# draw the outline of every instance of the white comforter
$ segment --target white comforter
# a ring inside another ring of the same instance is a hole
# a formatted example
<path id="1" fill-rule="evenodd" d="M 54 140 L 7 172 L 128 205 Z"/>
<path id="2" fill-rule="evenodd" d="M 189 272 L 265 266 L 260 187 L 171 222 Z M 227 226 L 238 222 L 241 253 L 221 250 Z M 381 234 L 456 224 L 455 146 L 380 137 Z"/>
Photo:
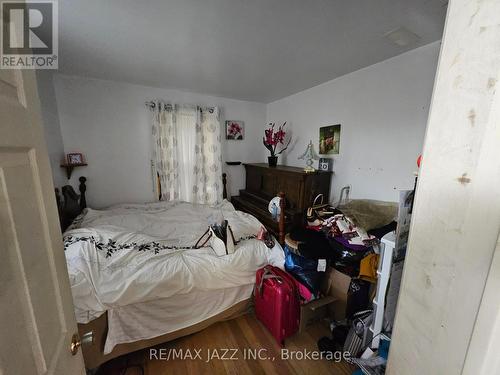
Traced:
<path id="1" fill-rule="evenodd" d="M 269 263 L 283 268 L 284 259 L 282 249 L 278 244 L 271 250 L 264 243 L 255 239 L 244 239 L 256 235 L 261 225 L 257 219 L 252 216 L 236 210 L 229 202 L 225 201 L 215 208 L 182 202 L 118 205 L 106 210 L 87 209 L 71 228 L 64 233 L 65 251 L 78 323 L 86 323 L 111 308 L 169 297 L 194 291 L 214 290 L 245 285 L 254 283 L 256 270 Z M 228 219 L 237 240 L 241 239 L 234 254 L 218 257 L 211 248 L 189 249 L 205 231 L 209 223 L 220 222 L 222 218 Z"/>

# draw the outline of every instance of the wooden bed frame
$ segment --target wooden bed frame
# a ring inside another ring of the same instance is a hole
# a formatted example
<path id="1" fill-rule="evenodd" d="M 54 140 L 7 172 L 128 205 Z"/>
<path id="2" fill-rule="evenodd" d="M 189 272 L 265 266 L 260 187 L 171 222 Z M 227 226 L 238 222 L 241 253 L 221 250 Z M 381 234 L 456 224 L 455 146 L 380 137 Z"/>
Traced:
<path id="1" fill-rule="evenodd" d="M 55 188 L 55 192 L 60 222 L 62 232 L 64 232 L 76 217 L 87 207 L 86 200 L 86 177 L 79 177 L 80 184 L 79 187 L 80 194 L 77 194 L 71 185 L 66 185 L 61 188 L 62 194 L 62 199 L 58 188 Z"/>
<path id="2" fill-rule="evenodd" d="M 226 310 L 208 319 L 191 326 L 150 339 L 116 345 L 110 354 L 104 355 L 104 349 L 108 328 L 107 312 L 86 324 L 78 324 L 79 335 L 82 339 L 82 349 L 85 365 L 89 369 L 94 369 L 106 362 L 116 357 L 164 343 L 200 331 L 217 322 L 235 318 L 248 312 L 252 305 L 252 297 L 240 302 Z M 80 177 L 79 193 L 78 195 L 70 185 L 62 186 L 62 198 L 57 188 L 55 189 L 56 199 L 58 207 L 61 227 L 63 233 L 86 206 L 86 177 Z M 281 192 L 277 195 L 281 198 L 280 205 L 279 230 L 279 241 L 283 246 L 285 235 L 285 194 Z M 227 176 L 224 172 L 222 176 L 223 188 L 223 198 L 227 200 Z"/>

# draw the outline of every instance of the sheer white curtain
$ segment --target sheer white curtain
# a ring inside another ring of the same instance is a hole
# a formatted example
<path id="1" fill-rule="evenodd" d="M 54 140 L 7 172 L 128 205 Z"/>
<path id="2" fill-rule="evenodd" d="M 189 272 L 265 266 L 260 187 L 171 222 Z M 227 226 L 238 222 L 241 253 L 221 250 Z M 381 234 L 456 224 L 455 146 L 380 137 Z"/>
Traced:
<path id="1" fill-rule="evenodd" d="M 222 186 L 221 177 L 222 171 L 221 132 L 218 108 L 205 108 L 189 106 L 177 106 L 156 102 L 153 108 L 152 125 L 153 147 L 152 157 L 156 196 L 161 200 L 172 200 L 177 199 L 194 203 L 215 204 L 222 200 Z"/>

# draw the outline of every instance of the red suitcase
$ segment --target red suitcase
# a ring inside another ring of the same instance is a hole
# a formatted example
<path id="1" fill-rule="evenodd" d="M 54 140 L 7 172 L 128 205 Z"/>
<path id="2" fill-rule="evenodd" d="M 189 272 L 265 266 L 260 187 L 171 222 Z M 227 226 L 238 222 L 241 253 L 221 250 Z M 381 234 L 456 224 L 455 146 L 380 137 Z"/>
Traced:
<path id="1" fill-rule="evenodd" d="M 281 345 L 284 345 L 284 340 L 298 331 L 300 320 L 300 308 L 298 292 L 292 276 L 279 268 L 268 265 L 263 268 L 258 270 L 256 274 L 255 299 L 255 310 L 257 318 L 262 322 Z"/>

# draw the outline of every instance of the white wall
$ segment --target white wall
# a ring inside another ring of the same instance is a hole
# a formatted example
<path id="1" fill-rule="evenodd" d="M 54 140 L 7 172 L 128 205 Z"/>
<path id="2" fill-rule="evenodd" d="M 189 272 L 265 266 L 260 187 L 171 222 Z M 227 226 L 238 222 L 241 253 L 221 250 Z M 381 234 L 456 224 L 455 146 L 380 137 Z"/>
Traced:
<path id="1" fill-rule="evenodd" d="M 439 51 L 440 42 L 436 42 L 403 54 L 269 104 L 267 108 L 267 122 L 287 122 L 293 132 L 295 143 L 283 160 L 289 165 L 304 166 L 304 161 L 296 159 L 304 151 L 310 139 L 318 153 L 319 127 L 341 123 L 340 155 L 326 156 L 334 159 L 334 172 L 332 187 L 332 198 L 337 199 L 341 186 L 352 185 L 351 197 L 378 199 L 394 201 L 398 199 L 397 189 L 413 188 L 414 179 L 413 172 L 417 169 L 415 161 L 422 150 L 424 136 Z"/>
<path id="2" fill-rule="evenodd" d="M 440 42 L 436 42 L 266 105 L 261 103 L 249 102 L 173 90 L 71 76 L 57 75 L 53 79 L 58 103 L 50 98 L 53 93 L 46 76 L 39 79 L 48 144 L 56 186 L 66 182 L 59 166 L 62 142 L 58 131 L 60 126 L 65 152 L 82 152 L 88 160 L 89 166 L 75 170 L 71 183 L 76 187 L 78 176 L 85 175 L 88 179 L 88 202 L 95 207 L 102 207 L 114 203 L 148 201 L 153 198 L 149 163 L 150 157 L 150 126 L 149 115 L 143 101 L 158 98 L 177 103 L 188 103 L 222 107 L 222 125 L 225 119 L 245 121 L 245 141 L 224 141 L 223 161 L 261 162 L 266 160 L 267 152 L 260 141 L 266 124 L 271 121 L 279 123 L 287 121 L 294 138 L 288 152 L 280 157 L 279 163 L 303 167 L 304 161 L 296 159 L 304 150 L 310 139 L 318 152 L 319 127 L 340 123 L 342 127 L 340 154 L 331 156 L 334 160 L 334 173 L 332 187 L 332 200 L 337 198 L 341 186 L 352 185 L 352 197 L 388 200 L 398 200 L 397 189 L 413 188 L 416 157 L 421 153 Z M 223 165 L 229 176 L 229 193 L 234 196 L 244 185 L 244 168 L 240 166 L 231 167 Z"/>
<path id="3" fill-rule="evenodd" d="M 37 70 L 37 83 L 40 101 L 41 112 L 44 129 L 44 133 L 53 176 L 53 181 L 55 186 L 60 188 L 68 182 L 64 170 L 59 166 L 64 157 L 64 148 L 59 121 L 58 110 L 53 82 L 53 73 L 48 70 Z"/>
<path id="4" fill-rule="evenodd" d="M 259 140 L 265 123 L 266 109 L 265 104 L 216 97 L 173 90 L 148 87 L 124 83 L 59 75 L 55 75 L 54 80 L 65 152 L 83 152 L 88 162 L 89 166 L 75 169 L 71 180 L 73 185 L 77 186 L 78 177 L 84 174 L 88 179 L 88 205 L 98 208 L 121 202 L 143 202 L 153 200 L 152 184 L 150 164 L 150 115 L 144 104 L 145 101 L 157 98 L 176 103 L 196 104 L 222 107 L 221 125 L 223 129 L 225 119 L 234 120 L 241 120 L 245 122 L 245 139 L 241 141 L 227 141 L 222 136 L 224 145 L 223 161 L 231 161 L 254 162 L 263 160 L 265 149 Z M 244 186 L 244 166 L 223 166 L 228 174 L 230 193 L 234 195 Z"/>

